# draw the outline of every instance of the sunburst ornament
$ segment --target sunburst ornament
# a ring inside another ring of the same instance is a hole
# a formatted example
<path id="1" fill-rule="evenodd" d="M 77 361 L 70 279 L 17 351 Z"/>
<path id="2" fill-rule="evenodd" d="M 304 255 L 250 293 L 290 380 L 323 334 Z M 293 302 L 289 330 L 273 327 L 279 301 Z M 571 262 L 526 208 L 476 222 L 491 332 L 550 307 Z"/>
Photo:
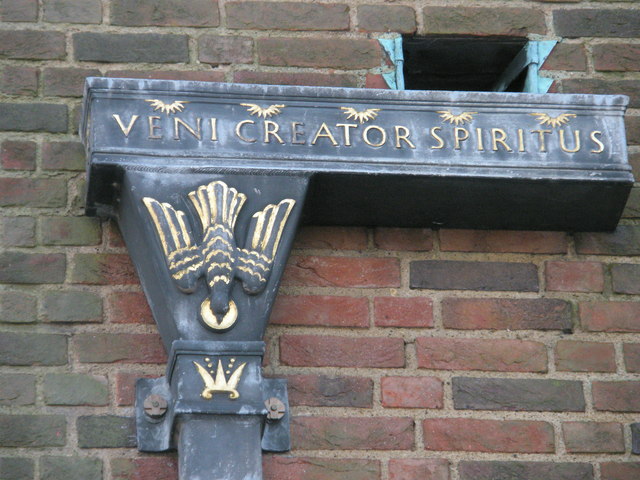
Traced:
<path id="1" fill-rule="evenodd" d="M 275 104 L 264 108 L 256 104 L 250 103 L 242 103 L 239 105 L 246 107 L 250 115 L 256 115 L 261 118 L 269 118 L 273 116 L 281 113 L 282 109 L 287 106 L 283 104 Z"/>
<path id="2" fill-rule="evenodd" d="M 358 120 L 360 124 L 362 124 L 377 117 L 378 113 L 381 109 L 377 108 L 372 108 L 359 111 L 352 107 L 340 107 L 344 114 L 347 115 L 347 119 L 353 119 Z"/>
<path id="3" fill-rule="evenodd" d="M 548 125 L 554 127 L 558 127 L 562 125 L 568 124 L 571 119 L 576 117 L 576 114 L 567 113 L 563 113 L 553 117 L 545 113 L 531 113 L 528 115 L 535 116 L 541 126 Z"/>
<path id="4" fill-rule="evenodd" d="M 160 111 L 168 115 L 173 114 L 177 112 L 182 112 L 185 108 L 185 104 L 190 103 L 189 101 L 179 101 L 177 100 L 169 104 L 166 103 L 158 99 L 147 99 L 146 102 L 150 103 L 154 110 L 155 111 Z"/>
<path id="5" fill-rule="evenodd" d="M 435 113 L 439 113 L 444 122 L 447 122 L 451 124 L 455 124 L 456 126 L 463 125 L 467 123 L 471 123 L 473 119 L 473 115 L 477 114 L 479 112 L 462 112 L 457 115 L 448 110 L 438 111 Z"/>

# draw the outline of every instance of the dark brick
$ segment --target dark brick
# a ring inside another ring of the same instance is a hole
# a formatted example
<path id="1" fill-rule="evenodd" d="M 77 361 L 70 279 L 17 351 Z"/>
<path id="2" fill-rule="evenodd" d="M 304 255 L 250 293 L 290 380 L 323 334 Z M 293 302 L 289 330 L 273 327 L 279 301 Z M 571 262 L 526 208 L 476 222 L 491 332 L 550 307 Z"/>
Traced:
<path id="1" fill-rule="evenodd" d="M 66 68 L 45 68 L 43 71 L 44 93 L 47 96 L 81 97 L 83 94 L 85 79 L 91 76 L 100 76 L 101 72 L 96 69 Z"/>
<path id="2" fill-rule="evenodd" d="M 34 375 L 20 374 L 0 374 L 0 405 L 12 405 L 16 406 L 31 405 L 35 404 L 35 382 L 36 378 Z"/>
<path id="3" fill-rule="evenodd" d="M 558 480 L 594 480 L 593 465 L 586 463 L 544 462 L 502 461 L 462 461 L 459 465 L 459 476 L 460 480 Z"/>
<path id="4" fill-rule="evenodd" d="M 581 341 L 561 340 L 557 343 L 555 352 L 556 366 L 559 371 L 588 372 L 616 372 L 616 367 L 614 345 L 610 343 L 591 342 Z"/>
<path id="5" fill-rule="evenodd" d="M 223 82 L 225 79 L 225 73 L 222 71 L 216 71 L 210 70 L 206 71 L 162 70 L 111 70 L 105 73 L 107 77 L 124 78 L 164 79 L 171 80 L 207 81 L 210 82 Z"/>
<path id="6" fill-rule="evenodd" d="M 342 39 L 320 38 L 308 38 L 274 37 L 256 39 L 259 63 L 263 65 L 298 67 L 304 67 L 350 69 L 366 69 L 380 66 L 383 58 L 381 47 L 377 41 L 364 39 L 351 39 L 347 43 Z"/>
<path id="7" fill-rule="evenodd" d="M 278 295 L 271 317 L 271 323 L 285 325 L 301 325 L 325 327 L 329 326 L 338 327 L 354 327 L 367 328 L 369 324 L 368 302 L 366 298 L 358 298 L 338 296 L 300 295 L 296 296 Z"/>
<path id="8" fill-rule="evenodd" d="M 525 8 L 500 8 L 499 12 L 492 8 L 459 7 L 455 8 L 435 6 L 424 7 L 424 34 L 461 34 L 525 36 L 532 33 L 544 34 L 547 30 L 544 14 L 541 10 Z"/>
<path id="9" fill-rule="evenodd" d="M 637 179 L 640 175 L 640 152 L 635 153 L 630 153 L 628 159 L 631 166 L 633 174 Z M 640 120 L 638 123 L 638 139 L 637 143 L 640 143 Z"/>
<path id="10" fill-rule="evenodd" d="M 0 457 L 0 477 L 4 480 L 33 480 L 35 472 L 34 463 L 33 459 L 28 458 L 10 457 Z"/>
<path id="11" fill-rule="evenodd" d="M 102 298 L 98 295 L 91 292 L 77 291 L 46 291 L 43 296 L 42 302 L 44 314 L 44 321 L 54 323 L 96 323 L 102 321 Z"/>
<path id="12" fill-rule="evenodd" d="M 410 262 L 410 289 L 461 290 L 500 291 L 539 291 L 538 280 L 536 265 L 527 263 L 487 262 L 426 260 Z"/>
<path id="13" fill-rule="evenodd" d="M 187 2 L 180 0 L 162 0 L 150 2 L 141 2 L 137 0 L 112 0 L 111 5 L 111 24 L 127 26 L 171 26 L 214 27 L 219 26 L 218 2 L 214 0 L 191 0 Z"/>
<path id="14" fill-rule="evenodd" d="M 563 92 L 568 93 L 603 94 L 610 94 L 627 95 L 630 97 L 629 104 L 630 107 L 640 107 L 640 81 L 625 79 L 620 80 L 616 79 L 599 78 L 597 79 L 566 79 L 562 80 Z"/>
<path id="15" fill-rule="evenodd" d="M 435 377 L 418 377 L 396 376 L 394 377 L 382 377 L 380 381 L 381 401 L 383 407 L 388 408 L 415 408 L 440 409 L 444 407 L 444 389 L 442 380 Z"/>
<path id="16" fill-rule="evenodd" d="M 102 480 L 102 462 L 99 458 L 46 456 L 41 458 L 40 463 L 40 480 Z"/>
<path id="17" fill-rule="evenodd" d="M 632 145 L 636 145 L 640 144 L 640 116 L 625 115 L 625 124 L 626 132 L 627 144 Z M 634 166 L 634 161 L 640 154 L 629 153 L 629 160 L 633 167 Z M 638 172 L 638 168 L 633 168 L 634 172 L 637 178 Z"/>
<path id="18" fill-rule="evenodd" d="M 374 243 L 377 248 L 384 250 L 415 251 L 429 251 L 433 249 L 433 233 L 431 229 L 409 228 L 376 228 L 374 231 Z"/>
<path id="19" fill-rule="evenodd" d="M 564 43 L 564 42 L 556 45 L 548 58 L 543 65 L 544 70 L 582 71 L 586 71 L 587 64 L 585 48 L 583 44 L 578 44 Z"/>
<path id="20" fill-rule="evenodd" d="M 630 294 L 640 294 L 640 265 L 634 264 L 614 264 L 611 266 L 612 284 L 612 288 L 615 293 Z"/>
<path id="21" fill-rule="evenodd" d="M 625 9 L 559 9 L 553 11 L 553 21 L 555 33 L 560 36 L 565 37 L 640 37 L 640 11 Z"/>
<path id="22" fill-rule="evenodd" d="M 344 407 L 371 408 L 373 404 L 373 382 L 370 378 L 352 377 L 332 377 L 324 375 L 310 375 L 287 375 L 289 400 L 291 405 L 298 406 Z"/>
<path id="23" fill-rule="evenodd" d="M 0 88 L 3 93 L 11 95 L 29 96 L 33 96 L 37 95 L 38 89 L 39 70 L 35 68 L 19 66 L 6 65 L 3 70 L 1 84 Z"/>
<path id="24" fill-rule="evenodd" d="M 622 332 L 629 333 L 640 332 L 640 303 L 634 302 L 604 302 L 580 303 L 579 308 L 581 323 L 585 331 L 598 332 Z"/>
<path id="25" fill-rule="evenodd" d="M 593 46 L 593 56 L 595 69 L 599 71 L 640 71 L 640 45 L 628 43 L 620 44 L 601 44 Z"/>
<path id="26" fill-rule="evenodd" d="M 307 450 L 409 450 L 414 447 L 414 422 L 411 418 L 387 417 L 362 418 L 304 417 L 298 416 L 291 420 L 291 431 L 293 448 Z"/>
<path id="27" fill-rule="evenodd" d="M 36 146 L 35 142 L 27 141 L 16 141 L 9 140 L 2 142 L 0 153 L 0 164 L 4 170 L 34 170 L 36 166 Z"/>
<path id="28" fill-rule="evenodd" d="M 95 334 L 75 334 L 74 341 L 80 363 L 157 363 L 161 364 L 166 362 L 166 354 L 158 334 L 122 334 L 99 333 Z"/>
<path id="29" fill-rule="evenodd" d="M 631 218 L 633 219 L 640 218 L 640 187 L 632 187 L 631 191 L 621 218 Z"/>
<path id="30" fill-rule="evenodd" d="M 445 328 L 476 330 L 477 329 L 540 330 L 572 330 L 572 313 L 571 304 L 565 300 L 541 298 L 533 299 L 472 298 L 445 298 L 442 303 L 442 315 Z"/>
<path id="31" fill-rule="evenodd" d="M 0 337 L 0 365 L 22 366 L 43 365 L 47 366 L 60 365 L 65 365 L 67 362 L 67 340 L 65 335 L 53 334 L 32 334 L 13 333 L 5 332 Z"/>
<path id="32" fill-rule="evenodd" d="M 632 373 L 640 373 L 640 343 L 631 344 L 625 343 L 623 346 L 624 364 L 625 362 L 626 371 Z"/>
<path id="33" fill-rule="evenodd" d="M 0 322 L 7 323 L 33 323 L 37 320 L 36 297 L 27 293 L 15 291 L 7 291 L 0 293 Z"/>
<path id="34" fill-rule="evenodd" d="M 33 254 L 10 251 L 0 253 L 0 283 L 37 284 L 42 284 L 63 283 L 65 275 L 66 263 L 64 254 Z"/>
<path id="35" fill-rule="evenodd" d="M 90 253 L 86 254 L 76 254 L 70 276 L 70 282 L 84 284 L 138 284 L 138 279 L 128 254 Z"/>
<path id="36" fill-rule="evenodd" d="M 611 422 L 562 422 L 562 430 L 565 446 L 568 453 L 625 453 L 624 436 L 623 429 L 621 423 Z"/>
<path id="37" fill-rule="evenodd" d="M 357 11 L 358 29 L 364 31 L 383 32 L 414 33 L 416 30 L 416 21 L 414 8 L 407 6 L 366 5 L 365 5 L 359 5 Z"/>
<path id="38" fill-rule="evenodd" d="M 295 2 L 267 2 L 243 1 L 241 2 L 226 2 L 225 7 L 228 27 L 238 29 L 263 30 L 349 30 L 349 7 L 344 4 L 322 4 Z"/>
<path id="39" fill-rule="evenodd" d="M 575 234 L 575 240 L 577 253 L 582 254 L 609 255 L 640 255 L 640 225 L 619 225 L 613 233 L 600 233 L 592 232 Z"/>
<path id="40" fill-rule="evenodd" d="M 482 230 L 444 229 L 439 231 L 440 241 L 440 250 L 445 251 L 454 251 L 500 253 L 567 253 L 567 241 L 565 232 L 517 231 L 493 230 L 488 231 Z"/>
<path id="41" fill-rule="evenodd" d="M 593 381 L 592 385 L 593 405 L 595 410 L 614 412 L 640 412 L 640 403 L 637 398 L 640 398 L 640 381 Z"/>
<path id="42" fill-rule="evenodd" d="M 446 459 L 432 458 L 393 458 L 389 460 L 389 480 L 449 480 L 449 463 Z"/>
<path id="43" fill-rule="evenodd" d="M 268 455 L 263 457 L 263 470 L 264 480 L 295 480 L 299 479 L 312 480 L 379 480 L 381 473 L 380 461 L 376 460 L 359 459 L 325 458 L 293 457 Z"/>
<path id="44" fill-rule="evenodd" d="M 46 208 L 62 207 L 66 206 L 67 194 L 67 186 L 64 179 L 56 178 L 6 178 L 0 178 L 0 205 L 5 207 L 14 206 L 39 207 Z"/>
<path id="45" fill-rule="evenodd" d="M 43 17 L 44 21 L 54 23 L 100 24 L 102 20 L 102 5 L 100 0 L 44 0 L 44 12 Z"/>
<path id="46" fill-rule="evenodd" d="M 202 35 L 198 40 L 198 61 L 216 65 L 221 64 L 252 63 L 254 59 L 253 50 L 253 39 L 249 37 Z"/>
<path id="47" fill-rule="evenodd" d="M 38 0 L 4 0 L 0 6 L 0 20 L 6 22 L 34 22 L 37 20 L 38 10 Z"/>
<path id="48" fill-rule="evenodd" d="M 22 104 L 0 103 L 0 131 L 38 132 L 63 133 L 67 131 L 67 105 L 39 103 Z"/>
<path id="49" fill-rule="evenodd" d="M 35 31 L 29 30 L 0 30 L 0 57 L 11 59 L 40 60 L 52 60 L 63 59 L 66 55 L 66 45 L 65 34 L 61 32 Z"/>
<path id="50" fill-rule="evenodd" d="M 64 416 L 56 415 L 0 415 L 0 447 L 20 447 L 33 448 L 53 446 L 64 446 L 66 443 L 66 420 Z"/>
<path id="51" fill-rule="evenodd" d="M 136 62 L 157 63 L 169 63 L 188 62 L 189 58 L 188 45 L 188 37 L 184 35 L 158 34 L 123 34 L 101 33 L 81 32 L 72 34 L 75 55 L 75 59 L 81 61 L 111 62 L 124 63 Z"/>
<path id="52" fill-rule="evenodd" d="M 601 476 L 601 480 L 637 480 L 640 476 L 640 462 L 605 462 L 600 464 Z"/>
<path id="53" fill-rule="evenodd" d="M 323 73 L 289 72 L 263 72 L 251 70 L 242 70 L 234 72 L 233 82 L 253 84 L 288 85 L 327 86 L 336 87 L 358 87 L 358 80 L 356 76 L 345 74 Z"/>
<path id="54" fill-rule="evenodd" d="M 97 218 L 79 217 L 56 217 L 41 217 L 40 222 L 42 245 L 95 245 L 100 244 L 102 235 L 100 222 Z"/>
<path id="55" fill-rule="evenodd" d="M 574 411 L 585 411 L 585 404 L 582 383 L 578 381 L 535 379 L 474 378 L 466 377 L 457 377 L 452 380 L 454 409 L 489 410 L 533 411 L 551 411 L 555 412 Z"/>
<path id="56" fill-rule="evenodd" d="M 31 217 L 4 217 L 0 219 L 0 241 L 4 246 L 15 247 L 32 247 L 36 245 L 35 230 L 35 218 Z"/>
<path id="57" fill-rule="evenodd" d="M 78 444 L 79 448 L 111 448 L 132 447 L 136 446 L 135 419 L 130 417 L 124 417 L 112 415 L 107 415 L 103 416 L 81 416 L 77 418 Z"/>
<path id="58" fill-rule="evenodd" d="M 61 373 L 63 374 L 49 374 L 45 375 L 43 384 L 44 400 L 47 405 L 63 405 L 68 406 L 83 405 L 98 406 L 107 405 L 109 401 L 109 395 L 107 381 L 106 377 L 80 374 Z"/>
<path id="59" fill-rule="evenodd" d="M 83 146 L 80 142 L 44 142 L 42 148 L 42 167 L 46 170 L 61 170 L 84 171 L 85 167 L 85 154 Z"/>

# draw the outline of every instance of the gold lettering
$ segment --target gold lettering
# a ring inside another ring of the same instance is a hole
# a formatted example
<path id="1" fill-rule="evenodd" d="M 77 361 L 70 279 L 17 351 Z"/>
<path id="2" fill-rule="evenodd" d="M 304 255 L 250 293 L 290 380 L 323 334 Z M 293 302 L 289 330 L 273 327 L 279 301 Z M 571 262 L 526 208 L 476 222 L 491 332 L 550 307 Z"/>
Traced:
<path id="1" fill-rule="evenodd" d="M 256 142 L 256 138 L 248 138 L 242 135 L 242 129 L 244 125 L 249 124 L 255 125 L 255 122 L 251 120 L 245 120 L 240 122 L 236 125 L 235 132 L 236 136 L 243 141 L 248 143 L 252 143 Z"/>
<path id="2" fill-rule="evenodd" d="M 277 132 L 279 131 L 279 125 L 275 122 L 268 120 L 264 120 L 264 143 L 270 143 L 270 135 L 273 135 L 280 144 L 283 144 L 284 142 L 280 137 Z"/>
<path id="3" fill-rule="evenodd" d="M 124 135 L 124 136 L 128 138 L 128 136 L 133 126 L 139 117 L 139 115 L 133 115 L 127 127 L 125 127 L 119 115 L 117 114 L 112 114 L 113 118 L 115 119 Z"/>
<path id="4" fill-rule="evenodd" d="M 183 127 L 192 135 L 199 140 L 201 140 L 201 118 L 198 117 L 196 120 L 196 128 L 195 130 L 183 120 L 177 117 L 174 117 L 174 140 L 180 140 L 180 131 L 179 126 Z"/>
<path id="5" fill-rule="evenodd" d="M 304 126 L 304 123 L 298 122 L 291 122 L 292 139 L 291 143 L 294 144 L 303 145 L 307 143 L 305 142 L 307 141 L 298 139 L 299 134 L 300 135 L 304 135 L 305 131 L 299 131 L 298 128 L 300 126 Z"/>
<path id="6" fill-rule="evenodd" d="M 161 129 L 161 126 L 156 124 L 156 121 L 161 119 L 161 117 L 159 116 L 149 116 L 148 118 L 149 132 L 148 138 L 151 139 L 161 139 L 163 135 L 159 135 L 155 133 L 155 130 L 157 130 Z"/>
<path id="7" fill-rule="evenodd" d="M 531 133 L 536 133 L 538 134 L 539 142 L 539 151 L 542 152 L 547 152 L 544 134 L 550 134 L 553 132 L 550 130 L 531 130 Z"/>
<path id="8" fill-rule="evenodd" d="M 560 143 L 561 150 L 567 153 L 575 153 L 579 151 L 581 146 L 580 141 L 580 131 L 575 129 L 574 134 L 574 148 L 572 149 L 567 148 L 565 142 L 565 133 L 564 129 L 559 131 Z"/>
<path id="9" fill-rule="evenodd" d="M 484 148 L 482 134 L 482 128 L 476 128 L 477 140 L 477 147 L 478 151 L 484 151 Z"/>
<path id="10" fill-rule="evenodd" d="M 503 129 L 495 128 L 491 128 L 492 146 L 492 151 L 498 151 L 497 144 L 499 143 L 504 147 L 507 152 L 511 152 L 513 151 L 506 142 L 506 133 Z"/>
<path id="11" fill-rule="evenodd" d="M 323 122 L 319 128 L 310 145 L 315 145 L 319 137 L 327 138 L 330 140 L 333 146 L 339 146 L 329 129 L 327 125 Z"/>
<path id="12" fill-rule="evenodd" d="M 441 137 L 435 132 L 440 131 L 443 129 L 440 127 L 434 127 L 430 129 L 430 133 L 433 138 L 439 142 L 436 146 L 431 146 L 431 149 L 441 149 L 444 147 L 445 143 Z"/>
<path id="13" fill-rule="evenodd" d="M 212 117 L 208 120 L 210 120 L 211 134 L 210 140 L 212 141 L 216 141 L 218 140 L 217 133 L 217 118 Z"/>
<path id="14" fill-rule="evenodd" d="M 599 147 L 597 149 L 593 149 L 589 152 L 592 153 L 602 153 L 604 150 L 604 145 L 597 137 L 596 139 L 596 135 L 602 135 L 602 131 L 592 131 L 590 135 L 590 139 Z"/>
<path id="15" fill-rule="evenodd" d="M 518 136 L 518 151 L 521 152 L 525 152 L 524 139 L 524 133 L 523 129 L 519 129 L 517 130 Z"/>
<path id="16" fill-rule="evenodd" d="M 343 134 L 345 142 L 345 146 L 351 146 L 351 142 L 350 131 L 351 128 L 355 128 L 359 125 L 355 124 L 336 124 L 336 127 L 342 127 L 343 129 Z"/>
<path id="17" fill-rule="evenodd" d="M 375 147 L 379 147 L 385 144 L 386 140 L 386 134 L 385 130 L 378 126 L 374 125 L 369 125 L 363 132 L 363 140 L 369 145 Z M 381 139 L 378 143 L 371 142 L 369 138 L 369 131 L 374 130 L 379 131 Z"/>
<path id="18" fill-rule="evenodd" d="M 461 149 L 460 144 L 461 141 L 463 141 L 467 140 L 469 136 L 469 132 L 464 128 L 459 127 L 455 127 L 454 130 L 454 149 L 459 150 Z M 461 133 L 464 136 L 460 136 Z"/>
<path id="19" fill-rule="evenodd" d="M 415 146 L 409 139 L 410 132 L 408 128 L 404 126 L 397 125 L 393 128 L 395 128 L 395 140 L 396 138 L 395 147 L 397 148 L 401 148 L 400 140 L 404 140 L 410 148 L 415 149 Z M 401 129 L 403 133 L 400 134 Z"/>

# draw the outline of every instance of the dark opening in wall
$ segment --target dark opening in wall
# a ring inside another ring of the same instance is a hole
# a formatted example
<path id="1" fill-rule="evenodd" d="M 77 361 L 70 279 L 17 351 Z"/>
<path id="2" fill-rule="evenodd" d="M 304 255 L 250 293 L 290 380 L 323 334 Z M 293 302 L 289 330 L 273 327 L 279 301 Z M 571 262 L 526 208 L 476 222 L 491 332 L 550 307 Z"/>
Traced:
<path id="1" fill-rule="evenodd" d="M 527 39 L 520 37 L 484 37 L 441 35 L 419 37 L 403 37 L 403 43 L 405 88 L 413 90 L 492 91 L 500 78 L 527 43 Z M 523 71 L 507 86 L 506 91 L 522 92 L 527 71 Z"/>

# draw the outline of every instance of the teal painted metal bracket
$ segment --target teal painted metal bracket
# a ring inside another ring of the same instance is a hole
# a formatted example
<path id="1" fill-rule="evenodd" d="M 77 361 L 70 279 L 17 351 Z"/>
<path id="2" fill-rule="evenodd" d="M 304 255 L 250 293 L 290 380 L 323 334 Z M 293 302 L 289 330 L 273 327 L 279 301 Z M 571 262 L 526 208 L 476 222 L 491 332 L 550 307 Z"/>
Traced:
<path id="1" fill-rule="evenodd" d="M 405 90 L 403 71 L 404 56 L 403 54 L 402 37 L 399 35 L 393 38 L 382 38 L 377 40 L 388 55 L 395 68 L 394 71 L 382 73 L 382 75 L 389 88 L 393 90 Z"/>
<path id="2" fill-rule="evenodd" d="M 493 87 L 493 91 L 499 92 L 505 91 L 512 82 L 519 76 L 522 71 L 526 69 L 526 77 L 523 91 L 530 93 L 547 93 L 553 82 L 553 79 L 540 77 L 539 72 L 541 67 L 557 43 L 557 41 L 529 41 L 518 54 L 507 68 Z"/>

